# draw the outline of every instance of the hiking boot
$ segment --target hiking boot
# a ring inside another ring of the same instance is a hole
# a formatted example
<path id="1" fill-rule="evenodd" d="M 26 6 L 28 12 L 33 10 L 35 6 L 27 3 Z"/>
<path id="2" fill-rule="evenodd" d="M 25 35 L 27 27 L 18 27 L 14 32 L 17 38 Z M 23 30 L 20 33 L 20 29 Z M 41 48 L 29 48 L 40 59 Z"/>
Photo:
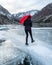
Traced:
<path id="1" fill-rule="evenodd" d="M 28 45 L 28 43 L 25 44 Z"/>
<path id="2" fill-rule="evenodd" d="M 32 40 L 31 43 L 32 41 L 32 43 L 36 41 Z"/>

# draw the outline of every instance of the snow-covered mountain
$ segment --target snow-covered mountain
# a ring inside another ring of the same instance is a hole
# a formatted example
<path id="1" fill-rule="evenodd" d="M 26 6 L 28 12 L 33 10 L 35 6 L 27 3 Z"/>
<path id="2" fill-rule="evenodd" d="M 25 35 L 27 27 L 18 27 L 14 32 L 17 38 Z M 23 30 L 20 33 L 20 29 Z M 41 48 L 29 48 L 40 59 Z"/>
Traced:
<path id="1" fill-rule="evenodd" d="M 52 27 L 52 3 L 51 3 L 46 6 L 40 11 L 32 17 L 32 19 L 34 22 L 34 27 L 35 25 L 39 26 L 41 26 L 45 27 L 43 26 L 48 27 Z M 35 24 L 36 23 L 38 24 Z"/>
<path id="2" fill-rule="evenodd" d="M 13 24 L 18 23 L 18 20 L 25 15 L 29 14 L 33 15 L 32 16 L 38 12 L 38 10 L 33 10 L 25 12 L 22 12 L 14 14 L 9 13 L 8 10 L 7 10 L 3 7 L 0 5 L 0 24 L 6 24 L 15 23 Z"/>
<path id="3" fill-rule="evenodd" d="M 0 14 L 5 15 L 9 15 L 11 14 L 7 11 L 9 10 L 7 10 L 3 7 L 0 5 Z"/>
<path id="4" fill-rule="evenodd" d="M 41 27 L 39 26 L 43 27 L 41 26 L 45 27 L 43 26 L 49 27 L 47 26 L 51 27 L 50 26 L 52 27 L 52 3 L 51 3 L 46 6 L 40 11 L 36 10 L 32 10 L 24 12 L 17 13 L 15 14 L 11 14 L 4 8 L 0 5 L 0 24 L 12 24 L 10 23 L 14 24 L 12 23 L 16 24 L 17 23 L 18 24 L 20 22 L 18 22 L 20 18 L 24 16 L 24 15 L 28 15 L 29 14 L 33 16 L 32 18 L 33 24 L 33 26 L 36 26 Z M 35 22 L 36 22 L 36 23 L 35 24 Z M 45 22 L 46 22 L 46 23 L 45 24 Z"/>
<path id="5" fill-rule="evenodd" d="M 46 6 L 40 11 L 35 15 L 33 17 L 34 22 L 35 22 L 45 17 L 46 16 L 48 16 L 52 14 L 52 3 L 51 3 Z"/>
<path id="6" fill-rule="evenodd" d="M 24 15 L 28 15 L 29 14 L 33 16 L 34 15 L 39 11 L 37 10 L 29 10 L 31 11 L 22 12 L 15 14 L 13 14 L 16 19 L 19 18 L 23 17 Z"/>
<path id="7" fill-rule="evenodd" d="M 3 7 L 0 5 L 0 24 L 5 24 L 10 23 L 9 17 L 11 14 L 7 11 L 9 10 L 7 10 Z"/>
<path id="8" fill-rule="evenodd" d="M 0 24 L 9 24 L 16 23 L 18 22 L 14 21 L 14 18 L 10 12 L 9 14 L 9 11 L 0 5 Z"/>

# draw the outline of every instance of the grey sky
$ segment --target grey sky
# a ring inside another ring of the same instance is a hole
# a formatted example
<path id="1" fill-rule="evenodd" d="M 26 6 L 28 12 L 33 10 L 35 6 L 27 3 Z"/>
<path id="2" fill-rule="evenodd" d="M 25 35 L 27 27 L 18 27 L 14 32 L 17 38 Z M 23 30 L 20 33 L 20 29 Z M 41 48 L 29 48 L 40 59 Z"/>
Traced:
<path id="1" fill-rule="evenodd" d="M 5 8 L 11 13 L 16 13 L 25 11 L 32 10 L 32 9 L 35 10 L 40 10 L 47 5 L 47 4 L 52 3 L 52 0 L 0 0 L 0 5 L 1 5 Z"/>

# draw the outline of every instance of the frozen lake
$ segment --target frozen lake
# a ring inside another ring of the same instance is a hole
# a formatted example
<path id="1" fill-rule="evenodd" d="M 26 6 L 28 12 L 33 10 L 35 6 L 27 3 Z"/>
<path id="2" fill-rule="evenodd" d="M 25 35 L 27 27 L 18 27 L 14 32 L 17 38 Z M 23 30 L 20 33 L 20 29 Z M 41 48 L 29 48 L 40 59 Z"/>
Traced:
<path id="1" fill-rule="evenodd" d="M 28 54 L 30 54 L 33 60 L 34 65 L 52 65 L 52 28 L 32 28 L 33 37 L 35 41 L 33 44 L 32 44 L 30 40 L 31 40 L 29 36 L 29 38 L 28 43 L 29 41 L 29 46 L 27 46 L 29 47 L 25 46 L 25 36 L 24 27 L 19 25 L 0 25 L 0 63 L 1 65 L 9 61 L 10 60 L 12 60 L 17 57 L 18 58 L 19 56 L 19 60 L 20 59 L 24 57 Z M 39 62 L 38 63 L 38 64 L 35 63 Z"/>

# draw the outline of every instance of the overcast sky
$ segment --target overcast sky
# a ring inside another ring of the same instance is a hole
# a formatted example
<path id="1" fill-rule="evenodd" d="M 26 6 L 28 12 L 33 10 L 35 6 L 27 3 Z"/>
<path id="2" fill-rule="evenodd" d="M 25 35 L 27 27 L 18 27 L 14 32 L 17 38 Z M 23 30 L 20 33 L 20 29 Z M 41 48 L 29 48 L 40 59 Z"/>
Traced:
<path id="1" fill-rule="evenodd" d="M 47 4 L 52 3 L 52 0 L 0 0 L 0 5 L 1 5 L 5 8 L 11 13 L 16 13 L 25 11 L 32 10 L 32 9 L 35 10 L 40 10 L 47 5 Z"/>

